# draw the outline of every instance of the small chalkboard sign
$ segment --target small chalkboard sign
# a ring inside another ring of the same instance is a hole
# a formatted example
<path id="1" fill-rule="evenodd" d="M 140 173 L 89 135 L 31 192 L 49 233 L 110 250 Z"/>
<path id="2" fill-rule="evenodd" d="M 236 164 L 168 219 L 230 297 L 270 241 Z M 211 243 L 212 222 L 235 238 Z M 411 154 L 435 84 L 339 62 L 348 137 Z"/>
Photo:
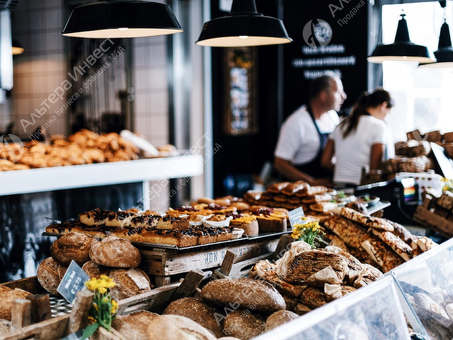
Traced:
<path id="1" fill-rule="evenodd" d="M 76 297 L 76 294 L 80 291 L 85 287 L 84 283 L 90 279 L 87 273 L 75 262 L 71 261 L 70 265 L 67 270 L 60 284 L 57 289 L 57 290 L 68 302 L 73 303 Z"/>
<path id="2" fill-rule="evenodd" d="M 294 227 L 294 226 L 297 222 L 298 224 L 303 223 L 301 219 L 301 217 L 303 217 L 305 216 L 302 207 L 300 207 L 293 210 L 289 211 L 289 218 L 291 226 Z"/>

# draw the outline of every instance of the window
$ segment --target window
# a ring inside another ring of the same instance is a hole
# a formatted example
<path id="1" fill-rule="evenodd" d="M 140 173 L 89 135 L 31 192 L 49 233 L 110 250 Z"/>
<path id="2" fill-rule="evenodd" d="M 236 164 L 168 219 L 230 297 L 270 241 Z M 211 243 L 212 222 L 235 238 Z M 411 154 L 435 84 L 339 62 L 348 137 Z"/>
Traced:
<path id="1" fill-rule="evenodd" d="M 409 62 L 393 62 L 389 61 L 383 63 L 383 87 L 390 92 L 395 101 L 395 105 L 387 119 L 394 141 L 406 140 L 406 132 L 417 129 L 423 133 L 434 130 L 439 130 L 443 133 L 453 131 L 453 68 L 447 68 L 425 69 L 418 67 L 417 63 Z M 437 51 L 437 47 L 440 29 L 443 22 L 444 11 L 436 0 L 436 2 L 395 5 L 385 5 L 382 9 L 383 44 L 393 43 L 402 8 L 407 15 L 406 18 L 409 30 L 410 38 L 413 43 L 427 46 L 431 52 Z M 446 21 L 453 28 L 453 12 L 452 5 L 447 2 L 446 13 Z"/>

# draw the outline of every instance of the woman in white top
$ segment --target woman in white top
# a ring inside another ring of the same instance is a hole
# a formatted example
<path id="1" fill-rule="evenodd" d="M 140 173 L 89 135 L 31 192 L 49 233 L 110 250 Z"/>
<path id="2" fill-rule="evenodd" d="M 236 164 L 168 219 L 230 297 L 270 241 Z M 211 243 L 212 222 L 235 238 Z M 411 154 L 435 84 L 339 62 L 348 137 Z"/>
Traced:
<path id="1" fill-rule="evenodd" d="M 382 161 L 394 157 L 394 147 L 390 136 L 390 132 L 384 120 L 393 105 L 393 101 L 388 92 L 382 89 L 376 89 L 373 93 L 369 94 L 365 92 L 361 95 L 353 108 L 351 114 L 342 121 L 330 136 L 324 151 L 321 162 L 324 167 L 328 167 L 334 170 L 334 176 L 333 181 L 339 187 L 352 187 L 360 184 L 361 170 L 363 166 L 369 166 L 369 170 L 380 169 Z"/>

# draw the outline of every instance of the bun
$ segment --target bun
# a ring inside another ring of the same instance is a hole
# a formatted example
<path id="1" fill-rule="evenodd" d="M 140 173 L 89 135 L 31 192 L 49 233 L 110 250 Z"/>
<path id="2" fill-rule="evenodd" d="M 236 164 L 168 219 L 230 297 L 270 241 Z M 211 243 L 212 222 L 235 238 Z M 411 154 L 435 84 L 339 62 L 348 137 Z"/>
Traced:
<path id="1" fill-rule="evenodd" d="M 127 315 L 117 315 L 112 323 L 112 327 L 123 335 L 128 339 L 143 340 L 148 340 L 147 332 L 148 324 L 155 318 L 160 315 L 150 312 L 146 311 L 140 311 Z"/>
<path id="2" fill-rule="evenodd" d="M 176 315 L 163 315 L 155 318 L 149 323 L 147 331 L 148 336 L 148 340 L 195 340 L 193 339 L 202 340 L 216 340 L 216 337 L 209 331 L 195 322 L 185 317 Z"/>
<path id="3" fill-rule="evenodd" d="M 140 251 L 130 243 L 130 241 L 116 237 L 108 236 L 101 241 L 92 245 L 89 255 L 91 260 L 96 263 L 107 267 L 128 268 L 133 268 L 139 266 L 141 259 Z"/>
<path id="4" fill-rule="evenodd" d="M 92 261 L 87 261 L 82 267 L 82 269 L 90 276 L 90 280 L 92 278 L 100 278 L 101 275 L 106 275 L 107 277 L 112 269 L 109 267 L 102 266 L 97 264 Z"/>
<path id="5" fill-rule="evenodd" d="M 0 295 L 2 302 L 0 305 L 0 319 L 3 319 L 11 321 L 11 316 L 12 304 L 14 300 L 19 299 L 24 299 L 28 296 L 32 294 L 23 290 L 17 289 L 12 289 L 8 287 L 0 285 Z"/>
<path id="6" fill-rule="evenodd" d="M 207 284 L 202 288 L 201 293 L 202 298 L 207 301 L 219 305 L 225 305 L 234 304 L 239 305 L 239 307 L 247 308 L 251 305 L 255 306 L 254 310 L 267 313 L 270 313 L 287 308 L 286 307 L 284 299 L 280 293 L 271 285 L 267 283 L 249 278 L 243 278 L 234 280 L 228 279 L 223 279 L 212 281 Z M 240 302 L 238 301 L 237 295 L 241 296 Z M 255 299 L 258 295 L 261 299 Z"/>
<path id="7" fill-rule="evenodd" d="M 73 259 L 81 267 L 85 262 L 89 261 L 89 252 L 92 244 L 97 242 L 93 237 L 80 233 L 73 232 L 64 235 L 52 243 L 50 250 L 51 256 L 60 264 L 64 266 L 69 266 L 69 265 Z"/>
<path id="8" fill-rule="evenodd" d="M 139 294 L 151 291 L 151 284 L 149 279 L 145 272 L 141 270 L 136 268 L 130 269 L 120 269 L 112 270 L 109 275 L 113 280 L 117 284 L 110 291 L 113 298 L 117 300 L 123 299 Z"/>
<path id="9" fill-rule="evenodd" d="M 204 327 L 213 332 L 216 337 L 221 337 L 225 335 L 222 331 L 219 325 L 216 320 L 215 316 L 215 310 L 202 301 L 198 299 L 189 297 L 174 301 L 165 309 L 164 314 L 178 315 L 186 317 L 196 322 L 200 325 Z"/>
<path id="10" fill-rule="evenodd" d="M 51 257 L 49 257 L 41 262 L 37 270 L 37 278 L 42 287 L 47 291 L 52 294 L 59 297 L 62 296 L 58 293 L 57 289 L 68 267 L 62 266 Z"/>
<path id="11" fill-rule="evenodd" d="M 287 310 L 282 310 L 274 313 L 266 319 L 265 330 L 266 332 L 271 330 L 281 325 L 286 323 L 299 317 L 300 316 L 295 313 Z"/>
<path id="12" fill-rule="evenodd" d="M 251 339 L 265 332 L 265 319 L 261 316 L 252 312 L 245 310 L 238 309 L 228 314 L 225 320 L 224 325 L 224 332 L 229 335 L 245 340 Z"/>

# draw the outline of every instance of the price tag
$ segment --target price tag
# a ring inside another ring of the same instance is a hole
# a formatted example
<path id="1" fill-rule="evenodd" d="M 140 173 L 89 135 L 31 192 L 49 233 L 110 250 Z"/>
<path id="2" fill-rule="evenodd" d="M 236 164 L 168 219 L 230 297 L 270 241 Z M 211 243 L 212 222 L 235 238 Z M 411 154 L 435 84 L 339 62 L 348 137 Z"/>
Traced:
<path id="1" fill-rule="evenodd" d="M 71 303 L 75 300 L 76 294 L 84 288 L 84 283 L 90 279 L 87 273 L 75 262 L 71 261 L 70 265 L 67 270 L 60 284 L 57 289 L 57 290 L 67 301 Z"/>
<path id="2" fill-rule="evenodd" d="M 297 223 L 302 223 L 301 219 L 300 218 L 305 216 L 302 207 L 300 207 L 293 210 L 289 211 L 289 217 L 290 223 L 292 227 Z"/>

